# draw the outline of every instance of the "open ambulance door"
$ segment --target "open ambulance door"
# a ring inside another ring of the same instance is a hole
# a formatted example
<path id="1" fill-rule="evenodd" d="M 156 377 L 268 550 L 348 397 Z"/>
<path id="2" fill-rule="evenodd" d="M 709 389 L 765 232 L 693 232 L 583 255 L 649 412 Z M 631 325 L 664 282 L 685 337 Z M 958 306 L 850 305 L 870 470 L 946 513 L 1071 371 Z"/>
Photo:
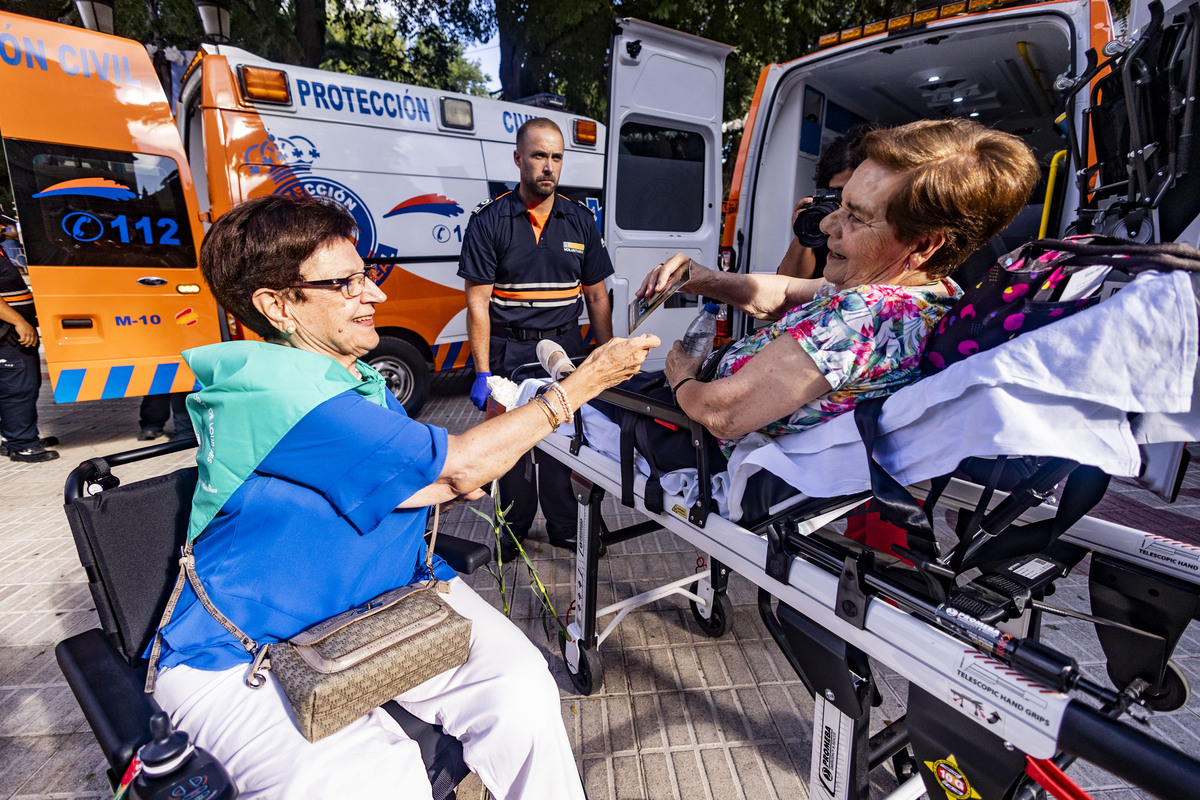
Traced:
<path id="1" fill-rule="evenodd" d="M 180 359 L 180 351 L 220 340 L 217 307 L 197 267 L 197 254 L 202 234 L 190 171 L 163 91 L 144 47 L 133 41 L 12 14 L 0 13 L 5 45 L 0 62 L 0 132 L 56 403 L 193 390 L 195 379 Z"/>
<path id="2" fill-rule="evenodd" d="M 707 266 L 716 266 L 720 229 L 722 126 L 724 62 L 732 47 L 629 18 L 616 20 L 612 41 L 604 223 L 607 247 L 616 272 L 612 281 L 614 334 L 628 336 L 630 303 L 647 272 L 678 251 Z M 634 333 L 656 333 L 664 344 L 652 353 L 646 368 L 660 369 L 673 340 L 680 338 L 697 311 L 695 296 L 676 295 L 644 321 Z"/>

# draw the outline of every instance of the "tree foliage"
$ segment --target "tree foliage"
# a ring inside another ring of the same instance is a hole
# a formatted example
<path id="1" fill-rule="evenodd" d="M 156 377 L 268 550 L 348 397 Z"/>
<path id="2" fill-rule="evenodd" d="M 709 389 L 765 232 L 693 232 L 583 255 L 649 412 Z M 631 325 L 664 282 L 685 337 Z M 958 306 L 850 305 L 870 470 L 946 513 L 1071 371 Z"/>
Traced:
<path id="1" fill-rule="evenodd" d="M 328 21 L 328 35 L 321 67 L 330 70 L 479 95 L 486 94 L 487 77 L 478 64 L 465 60 L 463 39 L 474 40 L 485 35 L 491 18 L 473 15 L 469 7 L 463 11 L 469 15 L 453 25 L 441 24 L 435 17 L 417 18 L 398 18 L 391 13 L 394 9 L 371 4 L 350 6 L 342 4 Z M 402 32 L 410 29 L 408 36 Z"/>

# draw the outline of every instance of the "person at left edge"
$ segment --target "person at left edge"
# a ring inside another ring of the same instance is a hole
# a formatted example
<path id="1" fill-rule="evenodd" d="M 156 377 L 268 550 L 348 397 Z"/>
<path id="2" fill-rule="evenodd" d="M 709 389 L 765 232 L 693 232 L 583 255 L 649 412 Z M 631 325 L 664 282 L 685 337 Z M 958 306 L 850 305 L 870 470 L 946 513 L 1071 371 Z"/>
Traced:
<path id="1" fill-rule="evenodd" d="M 543 117 L 526 121 L 517 132 L 514 160 L 521 174 L 518 188 L 476 208 L 464 235 L 458 274 L 465 282 L 468 336 L 476 371 L 470 399 L 482 411 L 488 394 L 486 379 L 493 373 L 510 379 L 520 366 L 537 362 L 535 351 L 539 340 L 548 338 L 560 344 L 574 360 L 585 352 L 577 320 L 586 302 L 593 341 L 600 346 L 612 336 L 611 304 L 604 282 L 614 271 L 589 209 L 556 192 L 564 154 L 564 139 L 556 123 Z M 507 516 L 514 537 L 524 539 L 532 524 L 540 498 L 550 544 L 568 549 L 575 548 L 575 506 L 568 469 L 546 457 L 536 464 L 520 463 L 499 481 L 501 505 L 513 504 Z M 501 554 L 507 561 L 516 555 L 511 540 L 503 540 Z"/>
<path id="2" fill-rule="evenodd" d="M 59 453 L 46 447 L 59 443 L 55 437 L 39 438 L 36 405 L 42 379 L 33 295 L 16 267 L 4 253 L 0 250 L 0 434 L 4 453 L 14 462 L 42 462 L 59 458 Z"/>

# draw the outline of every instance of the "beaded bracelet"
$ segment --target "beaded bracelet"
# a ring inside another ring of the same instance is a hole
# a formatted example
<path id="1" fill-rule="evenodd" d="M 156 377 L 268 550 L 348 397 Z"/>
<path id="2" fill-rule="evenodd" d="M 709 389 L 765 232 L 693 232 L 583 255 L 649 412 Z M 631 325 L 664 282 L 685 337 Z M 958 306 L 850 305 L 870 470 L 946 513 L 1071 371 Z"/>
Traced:
<path id="1" fill-rule="evenodd" d="M 562 405 L 565 413 L 565 421 L 572 419 L 572 410 L 567 395 L 565 391 L 558 382 L 552 382 L 549 387 L 554 390 Z"/>
<path id="2" fill-rule="evenodd" d="M 558 428 L 560 424 L 557 413 L 546 399 L 541 395 L 534 395 L 531 401 L 535 403 L 541 408 L 552 428 L 551 432 L 555 432 Z"/>

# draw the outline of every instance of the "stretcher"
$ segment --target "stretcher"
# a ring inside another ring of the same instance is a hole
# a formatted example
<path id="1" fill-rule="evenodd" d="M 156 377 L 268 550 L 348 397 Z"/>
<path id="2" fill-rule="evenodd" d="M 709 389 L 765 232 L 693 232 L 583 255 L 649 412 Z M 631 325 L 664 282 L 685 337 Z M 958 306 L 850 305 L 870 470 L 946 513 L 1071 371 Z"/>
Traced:
<path id="1" fill-rule="evenodd" d="M 1107 473 L 1063 455 L 1039 455 L 1019 477 L 997 484 L 1004 458 L 982 463 L 982 477 L 934 476 L 909 487 L 932 506 L 959 511 L 958 545 L 934 558 L 904 550 L 917 566 L 850 541 L 827 527 L 880 497 L 879 484 L 833 497 L 796 496 L 783 481 L 763 470 L 743 493 L 737 523 L 715 512 L 701 426 L 670 405 L 615 388 L 600 398 L 690 432 L 697 454 L 698 488 L 686 497 L 663 488 L 664 481 L 638 473 L 590 444 L 580 416 L 570 435 L 552 434 L 539 445 L 539 458 L 551 457 L 570 467 L 579 506 L 573 618 L 559 641 L 570 677 L 580 693 L 591 694 L 602 682 L 601 646 L 631 610 L 675 594 L 687 600 L 702 631 L 715 638 L 729 629 L 732 606 L 725 593 L 730 572 L 741 575 L 759 588 L 759 611 L 773 637 L 815 698 L 809 794 L 823 800 L 868 798 L 867 772 L 891 760 L 900 786 L 891 797 L 1030 798 L 1042 786 L 1058 797 L 1086 797 L 1061 770 L 1080 757 L 1161 798 L 1193 797 L 1200 782 L 1200 761 L 1148 736 L 1138 723 L 1153 712 L 1173 710 L 1187 703 L 1187 678 L 1169 659 L 1186 626 L 1200 615 L 1200 547 L 1085 516 L 1107 487 Z M 596 579 L 600 548 L 664 528 L 705 554 L 708 568 L 598 609 Z M 1092 616 L 1107 662 L 1108 680 L 1084 673 L 1074 659 L 1039 642 L 1040 623 L 1055 582 L 1088 555 Z M 907 716 L 869 736 L 870 711 L 878 701 L 870 661 L 884 664 L 910 682 Z M 647 519 L 621 530 L 609 530 L 600 516 L 601 500 L 610 492 Z M 1065 479 L 1067 488 L 1056 506 L 1045 502 Z"/>

